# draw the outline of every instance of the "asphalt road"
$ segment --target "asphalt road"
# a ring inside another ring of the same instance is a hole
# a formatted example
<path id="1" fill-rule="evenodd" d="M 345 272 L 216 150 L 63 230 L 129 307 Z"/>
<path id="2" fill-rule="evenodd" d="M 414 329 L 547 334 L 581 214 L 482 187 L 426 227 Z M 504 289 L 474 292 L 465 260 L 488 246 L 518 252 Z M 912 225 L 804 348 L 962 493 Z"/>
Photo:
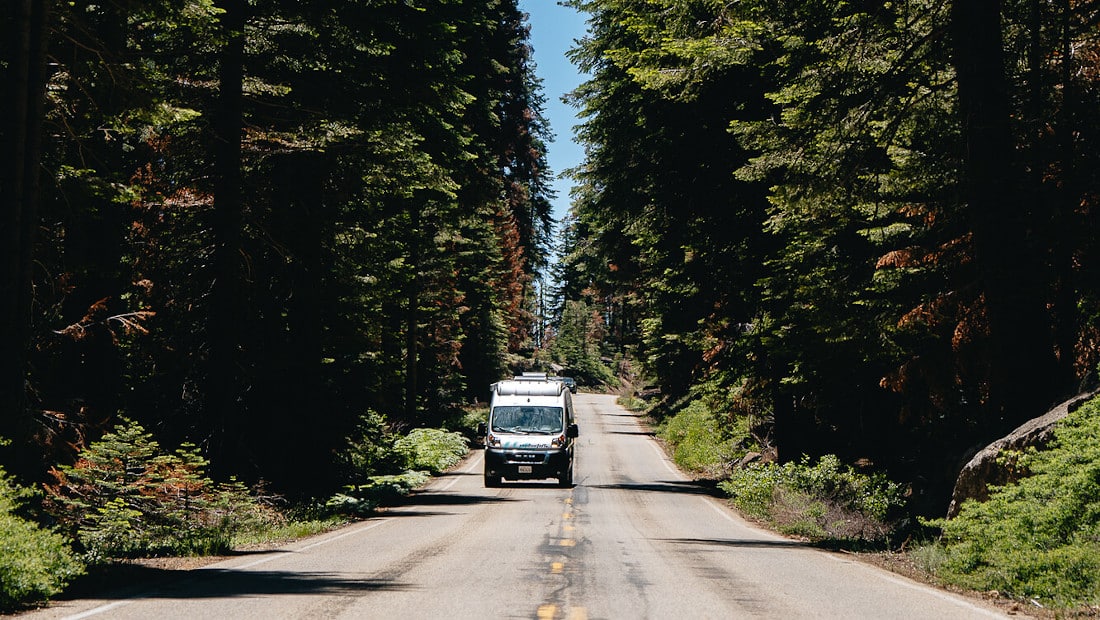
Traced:
<path id="1" fill-rule="evenodd" d="M 522 618 L 526 619 L 747 618 L 919 618 L 940 619 L 1005 617 L 994 608 L 926 586 L 861 563 L 848 556 L 816 550 L 753 527 L 681 476 L 631 414 L 615 405 L 613 397 L 580 394 L 575 399 L 580 430 L 574 489 L 560 489 L 550 479 L 543 483 L 507 483 L 500 489 L 483 489 L 480 453 L 472 456 L 452 474 L 439 478 L 401 507 L 364 522 L 274 551 L 242 556 L 187 573 L 157 588 L 64 602 L 24 616 L 35 618 L 388 618 Z"/>

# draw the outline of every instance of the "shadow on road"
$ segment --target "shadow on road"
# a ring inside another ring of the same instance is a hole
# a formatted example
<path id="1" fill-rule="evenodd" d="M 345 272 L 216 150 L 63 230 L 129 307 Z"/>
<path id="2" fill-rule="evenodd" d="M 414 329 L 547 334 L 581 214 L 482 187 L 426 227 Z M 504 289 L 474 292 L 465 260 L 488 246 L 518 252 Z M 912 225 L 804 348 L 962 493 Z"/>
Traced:
<path id="1" fill-rule="evenodd" d="M 408 585 L 385 579 L 351 579 L 324 573 L 285 573 L 270 571 L 237 571 L 220 568 L 200 568 L 188 572 L 134 565 L 126 568 L 114 566 L 114 571 L 129 573 L 131 583 L 139 584 L 138 588 L 116 589 L 100 589 L 90 582 L 58 599 L 179 598 L 197 599 L 206 598 L 227 598 L 262 595 L 323 594 L 355 594 L 369 591 L 409 589 Z"/>
<path id="2" fill-rule="evenodd" d="M 608 431 L 604 434 L 619 435 L 626 435 L 639 436 L 654 437 L 657 435 L 653 432 L 645 431 Z"/>
<path id="3" fill-rule="evenodd" d="M 656 539 L 663 542 L 680 545 L 749 548 L 797 548 L 801 549 L 808 548 L 813 548 L 813 545 L 803 542 L 791 540 L 751 539 L 690 539 L 679 538 L 675 539 Z"/>
<path id="4" fill-rule="evenodd" d="M 604 418 L 608 417 L 631 418 L 629 419 L 637 420 L 641 418 L 641 415 L 637 414 L 625 413 L 603 413 L 597 415 Z"/>
<path id="5" fill-rule="evenodd" d="M 400 508 L 406 506 L 462 506 L 482 504 L 491 504 L 517 501 L 511 498 L 486 495 L 451 494 L 444 492 L 438 492 L 426 491 L 424 492 L 416 492 L 386 504 L 386 508 Z M 391 511 L 387 510 L 385 514 L 390 515 Z"/>
<path id="6" fill-rule="evenodd" d="M 410 585 L 386 579 L 351 579 L 328 573 L 279 572 L 271 571 L 245 571 L 226 569 L 201 569 L 191 574 L 195 577 L 182 582 L 179 586 L 155 592 L 146 597 L 172 597 L 177 588 L 188 598 L 205 598 L 209 597 L 224 598 L 270 594 L 352 594 L 372 591 L 395 590 L 408 590 Z"/>
<path id="7" fill-rule="evenodd" d="M 98 599 L 213 598 L 223 598 L 270 594 L 299 594 L 303 593 L 350 594 L 372 591 L 409 589 L 408 585 L 393 580 L 377 579 L 349 579 L 325 573 L 300 573 L 203 568 L 191 570 L 159 568 L 135 564 L 116 564 L 103 567 L 77 581 L 66 593 L 54 600 Z"/>
<path id="8" fill-rule="evenodd" d="M 689 481 L 656 481 L 647 483 L 632 483 L 628 482 L 603 485 L 585 485 L 591 489 L 610 489 L 645 492 L 669 493 L 691 495 L 700 495 L 716 497 L 723 497 L 722 492 L 717 487 L 710 483 Z"/>

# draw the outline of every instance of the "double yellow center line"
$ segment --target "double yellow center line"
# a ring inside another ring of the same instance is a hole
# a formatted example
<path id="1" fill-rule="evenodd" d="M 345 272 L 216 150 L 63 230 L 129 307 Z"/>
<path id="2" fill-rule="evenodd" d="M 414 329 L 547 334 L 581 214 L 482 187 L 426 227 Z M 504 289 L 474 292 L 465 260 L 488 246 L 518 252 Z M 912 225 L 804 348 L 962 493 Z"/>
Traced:
<path id="1" fill-rule="evenodd" d="M 571 620 L 587 620 L 587 611 L 585 607 L 571 607 L 566 609 L 554 604 L 545 604 L 539 606 L 537 610 L 537 620 L 556 620 L 560 618 Z M 558 539 L 558 547 L 576 547 L 576 540 L 571 533 L 575 531 L 572 491 L 569 496 L 563 502 L 568 506 L 561 516 L 563 537 Z M 561 555 L 550 563 L 550 575 L 563 575 L 566 568 L 567 557 Z"/>

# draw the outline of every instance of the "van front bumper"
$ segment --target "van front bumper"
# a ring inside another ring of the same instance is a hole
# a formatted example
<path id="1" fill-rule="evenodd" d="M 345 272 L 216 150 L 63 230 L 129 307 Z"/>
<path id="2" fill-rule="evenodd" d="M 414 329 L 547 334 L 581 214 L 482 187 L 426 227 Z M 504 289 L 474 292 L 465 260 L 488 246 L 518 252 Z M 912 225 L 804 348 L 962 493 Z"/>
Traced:
<path id="1" fill-rule="evenodd" d="M 524 449 L 502 449 L 492 448 L 485 451 L 485 476 L 490 477 L 499 477 L 512 480 L 521 480 L 551 478 L 560 478 L 566 475 L 571 466 L 572 456 L 571 449 L 538 450 Z"/>

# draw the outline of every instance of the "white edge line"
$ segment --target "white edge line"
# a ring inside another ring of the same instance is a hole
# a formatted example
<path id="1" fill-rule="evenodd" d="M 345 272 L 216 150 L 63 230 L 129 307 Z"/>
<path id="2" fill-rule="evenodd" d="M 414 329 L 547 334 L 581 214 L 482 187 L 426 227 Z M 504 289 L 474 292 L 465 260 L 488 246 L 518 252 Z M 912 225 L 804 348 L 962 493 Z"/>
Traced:
<path id="1" fill-rule="evenodd" d="M 312 543 L 297 549 L 292 549 L 242 565 L 227 568 L 230 570 L 242 570 L 254 567 L 292 554 L 306 551 L 355 535 L 359 534 L 385 524 L 392 519 L 387 518 L 382 518 L 371 522 L 366 525 L 344 533 Z"/>
<path id="2" fill-rule="evenodd" d="M 224 570 L 245 570 L 292 554 L 309 550 L 355 535 L 362 533 L 380 526 L 392 520 L 388 518 L 373 521 L 366 525 L 333 537 L 322 540 L 305 546 L 301 548 L 282 552 L 239 566 L 228 567 Z M 79 620 L 101 614 L 131 603 L 146 596 L 148 592 L 134 595 L 123 600 L 116 601 L 73 615 L 65 616 L 63 620 Z M 213 566 L 196 569 L 197 571 L 212 570 Z"/>
<path id="3" fill-rule="evenodd" d="M 78 620 L 100 614 L 133 602 L 132 600 L 121 600 L 108 604 L 77 614 L 69 616 L 66 616 L 64 620 Z"/>
<path id="4" fill-rule="evenodd" d="M 467 474 L 474 470 L 480 463 L 481 459 L 484 458 L 483 451 L 479 450 L 477 455 L 470 461 L 470 464 L 459 472 L 461 474 Z M 457 484 L 458 481 L 461 480 L 461 476 L 454 476 L 454 478 L 436 491 L 447 491 Z"/>
<path id="5" fill-rule="evenodd" d="M 860 567 L 868 572 L 885 581 L 908 588 L 912 590 L 932 595 L 937 598 L 980 613 L 990 618 L 1004 618 L 1009 616 L 1005 613 L 993 610 L 974 603 L 963 597 L 914 581 L 880 568 L 866 564 L 857 560 L 853 560 L 827 553 L 822 553 L 828 558 L 836 562 Z"/>
<path id="6" fill-rule="evenodd" d="M 657 454 L 661 462 L 669 472 L 673 474 L 682 480 L 686 479 L 680 471 L 679 471 L 670 464 L 668 456 L 661 447 L 655 440 L 650 439 L 649 444 Z"/>

